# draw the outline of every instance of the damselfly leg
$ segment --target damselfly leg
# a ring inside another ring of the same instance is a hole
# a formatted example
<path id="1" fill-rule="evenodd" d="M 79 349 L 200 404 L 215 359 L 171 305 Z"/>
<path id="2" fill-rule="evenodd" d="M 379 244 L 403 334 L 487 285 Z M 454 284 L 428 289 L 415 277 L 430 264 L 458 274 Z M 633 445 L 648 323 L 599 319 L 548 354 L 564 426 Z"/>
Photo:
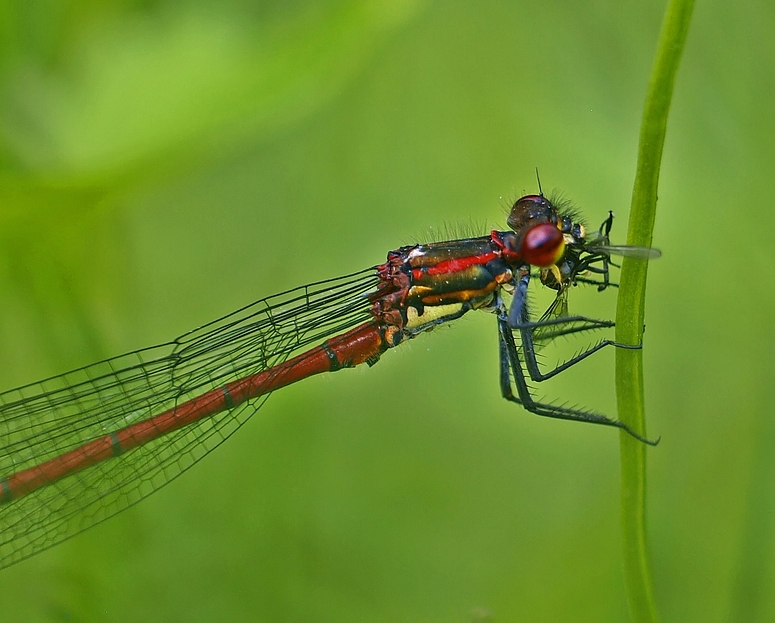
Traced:
<path id="1" fill-rule="evenodd" d="M 536 382 L 547 380 L 566 370 L 607 346 L 629 349 L 640 349 L 641 345 L 621 344 L 609 339 L 603 339 L 585 349 L 566 361 L 545 372 L 540 370 L 536 353 L 536 343 L 547 342 L 561 336 L 566 336 L 583 332 L 614 327 L 613 321 L 595 319 L 579 315 L 571 316 L 567 315 L 566 290 L 560 290 L 554 301 L 540 319 L 535 322 L 531 322 L 526 296 L 530 275 L 526 273 L 518 283 L 507 322 L 508 329 L 520 331 L 521 349 L 525 365 L 531 379 Z"/>
<path id="2" fill-rule="evenodd" d="M 541 416 L 592 423 L 620 428 L 639 440 L 649 445 L 656 445 L 659 440 L 653 441 L 642 436 L 623 423 L 593 411 L 569 408 L 535 401 L 528 383 L 528 378 L 535 382 L 545 381 L 568 369 L 607 346 L 630 349 L 641 349 L 640 345 L 621 344 L 609 339 L 601 340 L 545 373 L 540 370 L 536 353 L 536 341 L 546 342 L 557 337 L 593 330 L 614 327 L 614 322 L 594 319 L 582 316 L 565 316 L 551 317 L 558 305 L 564 309 L 564 291 L 559 292 L 554 302 L 540 320 L 531 323 L 526 298 L 530 275 L 526 274 L 519 281 L 515 291 L 511 309 L 508 314 L 501 299 L 497 303 L 499 341 L 501 394 L 504 398 L 521 405 L 528 411 Z M 519 347 L 514 336 L 515 331 L 519 331 L 520 341 Z M 515 397 L 511 383 L 512 376 L 517 392 Z"/>

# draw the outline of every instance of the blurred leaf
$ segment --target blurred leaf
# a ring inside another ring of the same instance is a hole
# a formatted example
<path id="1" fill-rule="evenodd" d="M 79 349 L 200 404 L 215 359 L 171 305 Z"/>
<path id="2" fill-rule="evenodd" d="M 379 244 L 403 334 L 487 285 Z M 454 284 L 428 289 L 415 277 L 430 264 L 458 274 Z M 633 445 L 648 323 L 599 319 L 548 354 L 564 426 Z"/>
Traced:
<path id="1" fill-rule="evenodd" d="M 138 176 L 156 176 L 172 167 L 190 165 L 193 159 L 216 153 L 296 120 L 329 100 L 365 63 L 387 33 L 413 14 L 420 0 L 373 0 L 304 4 L 260 21 L 246 20 L 243 14 L 228 5 L 171 4 L 135 16 L 118 15 L 83 30 L 76 50 L 55 69 L 20 61 L 7 80 L 1 96 L 0 136 L 16 159 L 16 169 L 32 172 L 39 178 L 113 187 L 137 180 Z"/>
<path id="2" fill-rule="evenodd" d="M 97 336 L 109 328 L 95 329 L 94 300 L 103 298 L 115 325 L 132 300 L 120 215 L 115 213 L 130 193 L 164 183 L 207 160 L 215 160 L 311 113 L 338 92 L 366 63 L 385 37 L 413 15 L 422 2 L 372 0 L 297 4 L 287 9 L 282 3 L 252 14 L 235 4 L 157 3 L 115 3 L 97 8 L 86 4 L 29 8 L 5 5 L 6 30 L 13 33 L 5 50 L 0 93 L 0 187 L 3 193 L 0 213 L 0 267 L 5 266 L 0 287 L 20 293 L 38 319 L 38 340 L 47 356 L 66 363 L 64 354 L 84 345 L 92 358 L 106 355 Z M 44 52 L 37 40 L 50 42 Z"/>

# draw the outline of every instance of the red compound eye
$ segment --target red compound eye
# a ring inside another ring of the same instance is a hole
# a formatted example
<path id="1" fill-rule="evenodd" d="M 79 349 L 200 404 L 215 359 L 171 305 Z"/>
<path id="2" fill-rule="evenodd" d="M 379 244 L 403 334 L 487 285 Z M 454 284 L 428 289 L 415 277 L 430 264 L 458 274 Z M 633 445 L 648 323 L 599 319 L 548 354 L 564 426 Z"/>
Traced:
<path id="1" fill-rule="evenodd" d="M 563 233 L 553 223 L 541 223 L 530 228 L 525 235 L 521 245 L 521 255 L 524 260 L 534 266 L 545 267 L 555 264 L 561 257 L 565 248 Z"/>

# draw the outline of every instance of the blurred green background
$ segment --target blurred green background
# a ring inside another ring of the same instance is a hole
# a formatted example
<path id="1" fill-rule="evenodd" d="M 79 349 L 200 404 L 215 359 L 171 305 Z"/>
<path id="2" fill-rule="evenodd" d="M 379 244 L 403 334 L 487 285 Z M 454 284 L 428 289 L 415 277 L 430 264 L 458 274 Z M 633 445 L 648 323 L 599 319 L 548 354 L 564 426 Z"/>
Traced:
<path id="1" fill-rule="evenodd" d="M 508 201 L 535 189 L 534 166 L 540 167 L 544 189 L 559 188 L 582 208 L 593 225 L 616 209 L 615 240 L 624 241 L 642 103 L 665 3 L 449 1 L 209 2 L 50 0 L 36 3 L 0 2 L 0 383 L 5 389 L 111 355 L 162 341 L 274 291 L 379 263 L 391 247 L 442 236 L 448 228 L 502 226 Z M 617 434 L 612 430 L 535 418 L 498 397 L 496 331 L 492 316 L 475 314 L 387 354 L 378 366 L 318 377 L 277 393 L 240 433 L 163 491 L 105 524 L 2 573 L 1 621 L 280 621 L 309 622 L 627 621 L 621 560 Z M 738 5 L 711 0 L 698 2 L 671 109 L 654 240 L 665 256 L 650 267 L 645 351 L 649 432 L 663 442 L 649 453 L 649 527 L 658 604 L 665 621 L 771 621 L 775 615 L 775 403 L 772 324 L 775 275 L 771 254 L 775 153 L 775 4 L 761 0 Z M 614 413 L 613 354 L 602 354 L 551 383 L 545 394 Z M 577 293 L 573 308 L 611 318 L 616 294 Z"/>

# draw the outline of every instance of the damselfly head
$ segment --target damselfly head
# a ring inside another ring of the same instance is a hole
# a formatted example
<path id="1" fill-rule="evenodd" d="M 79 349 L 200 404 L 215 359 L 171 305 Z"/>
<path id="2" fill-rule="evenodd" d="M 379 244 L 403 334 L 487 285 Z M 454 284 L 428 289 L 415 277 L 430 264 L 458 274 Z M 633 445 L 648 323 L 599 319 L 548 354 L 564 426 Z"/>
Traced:
<path id="1" fill-rule="evenodd" d="M 588 272 L 604 275 L 604 288 L 608 285 L 608 268 L 611 255 L 621 256 L 645 260 L 654 259 L 660 256 L 660 251 L 651 248 L 609 244 L 609 235 L 613 221 L 613 212 L 609 213 L 597 232 L 588 233 L 574 209 L 562 200 L 550 200 L 541 194 L 523 196 L 515 202 L 507 219 L 508 226 L 516 233 L 516 248 L 522 261 L 540 269 L 540 279 L 545 286 L 560 291 L 575 283 L 579 276 Z"/>
<path id="2" fill-rule="evenodd" d="M 579 244 L 584 238 L 584 227 L 575 222 L 571 215 L 561 213 L 552 201 L 541 195 L 527 195 L 517 200 L 511 210 L 507 222 L 517 235 L 520 256 L 524 262 L 537 267 L 548 268 L 555 266 L 564 255 L 568 244 Z"/>

